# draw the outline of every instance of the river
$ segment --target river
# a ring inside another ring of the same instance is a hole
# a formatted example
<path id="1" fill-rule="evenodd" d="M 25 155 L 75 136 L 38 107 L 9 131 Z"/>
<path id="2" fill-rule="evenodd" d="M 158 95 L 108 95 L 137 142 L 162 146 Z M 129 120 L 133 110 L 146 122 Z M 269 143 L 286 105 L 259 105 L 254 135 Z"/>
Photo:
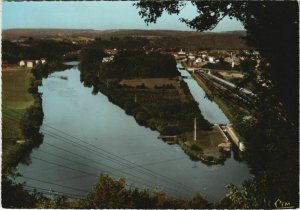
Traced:
<path id="1" fill-rule="evenodd" d="M 49 194 L 61 193 L 70 196 L 77 197 L 87 195 L 91 190 L 101 173 L 106 173 L 115 178 L 124 177 L 128 186 L 152 189 L 156 186 L 174 196 L 186 198 L 190 198 L 198 192 L 210 201 L 218 201 L 226 196 L 227 190 L 225 186 L 229 184 L 239 185 L 246 179 L 251 177 L 248 166 L 243 162 L 235 160 L 233 153 L 222 165 L 208 166 L 200 162 L 191 161 L 178 145 L 169 145 L 158 139 L 159 133 L 138 125 L 132 116 L 127 115 L 122 109 L 110 102 L 106 96 L 101 93 L 93 95 L 92 88 L 84 87 L 80 80 L 80 74 L 78 67 L 74 66 L 67 70 L 51 74 L 47 79 L 43 79 L 43 86 L 38 89 L 42 92 L 44 119 L 41 131 L 44 135 L 44 140 L 42 145 L 31 152 L 31 161 L 29 165 L 19 164 L 17 169 L 23 176 L 19 181 L 25 181 L 29 189 L 35 187 L 40 191 Z M 228 120 L 218 106 L 204 97 L 205 93 L 193 79 L 185 78 L 192 94 L 198 102 L 204 117 L 213 123 L 226 123 Z M 186 71 L 180 71 L 182 75 L 188 76 Z"/>

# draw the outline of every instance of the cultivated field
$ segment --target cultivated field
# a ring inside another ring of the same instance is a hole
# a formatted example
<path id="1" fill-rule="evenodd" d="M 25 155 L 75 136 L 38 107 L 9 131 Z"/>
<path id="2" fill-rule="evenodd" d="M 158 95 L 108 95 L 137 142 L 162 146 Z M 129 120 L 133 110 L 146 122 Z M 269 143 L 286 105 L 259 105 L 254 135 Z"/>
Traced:
<path id="1" fill-rule="evenodd" d="M 180 85 L 180 81 L 176 78 L 172 79 L 166 78 L 143 78 L 139 79 L 130 79 L 122 80 L 119 84 L 124 85 L 131 87 L 136 87 L 144 85 L 146 89 L 151 89 L 147 92 L 152 92 L 152 94 L 156 94 L 154 93 L 165 95 L 165 97 L 168 95 L 169 97 L 171 96 L 179 98 L 181 102 L 186 102 L 189 100 L 189 96 L 183 91 Z M 167 94 L 163 94 L 165 93 L 169 93 Z M 147 97 L 149 96 L 148 94 Z"/>

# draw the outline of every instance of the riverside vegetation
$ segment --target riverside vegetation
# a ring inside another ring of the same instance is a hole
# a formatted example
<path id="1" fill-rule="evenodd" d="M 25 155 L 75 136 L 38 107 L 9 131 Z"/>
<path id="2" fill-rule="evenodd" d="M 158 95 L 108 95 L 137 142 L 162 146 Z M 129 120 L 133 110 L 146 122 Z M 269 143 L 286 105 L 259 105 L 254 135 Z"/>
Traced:
<path id="1" fill-rule="evenodd" d="M 43 140 L 43 135 L 38 131 L 43 120 L 42 99 L 37 87 L 42 84 L 42 79 L 55 71 L 63 70 L 66 67 L 61 63 L 61 59 L 57 60 L 55 58 L 48 60 L 47 65 L 38 65 L 33 68 L 31 72 L 27 70 L 15 72 L 3 72 L 3 133 L 2 184 L 2 206 L 6 208 L 122 208 L 128 207 L 137 208 L 201 208 L 207 208 L 211 205 L 198 194 L 190 200 L 179 199 L 170 197 L 166 194 L 157 190 L 153 192 L 145 190 L 131 189 L 125 188 L 125 179 L 114 180 L 107 176 L 102 175 L 97 183 L 91 193 L 82 199 L 69 198 L 62 196 L 46 197 L 42 194 L 35 191 L 30 191 L 25 188 L 24 184 L 15 182 L 15 178 L 20 175 L 15 173 L 15 168 L 19 162 L 30 162 L 30 153 L 33 148 L 41 144 Z M 12 48 L 4 48 L 5 53 L 12 52 L 9 56 L 16 62 L 19 58 L 18 56 L 14 57 L 14 52 L 10 51 Z M 12 88 L 11 84 L 15 84 L 18 83 L 17 88 Z"/>
<path id="2" fill-rule="evenodd" d="M 42 103 L 40 95 L 37 90 L 37 87 L 41 81 L 36 80 L 30 71 L 24 70 L 25 71 L 11 72 L 3 72 L 3 125 L 3 139 L 2 143 L 3 149 L 2 173 L 5 174 L 13 169 L 23 157 L 31 151 L 31 148 L 40 144 L 42 140 L 42 136 L 39 132 L 39 127 L 43 121 Z M 18 83 L 18 87 L 11 84 L 15 84 Z"/>
<path id="3" fill-rule="evenodd" d="M 176 66 L 176 60 L 170 55 L 166 55 L 155 52 L 146 53 L 143 51 L 136 50 L 122 51 L 115 57 L 113 62 L 105 63 L 101 63 L 101 57 L 106 56 L 99 46 L 91 44 L 88 48 L 82 50 L 80 67 L 81 75 L 81 80 L 87 87 L 93 87 L 93 93 L 100 91 L 108 96 L 109 100 L 124 109 L 127 114 L 132 115 L 139 124 L 150 128 L 159 131 L 165 141 L 179 144 L 190 157 L 195 160 L 200 160 L 207 164 L 214 164 L 221 163 L 226 159 L 226 155 L 218 150 L 212 155 L 205 153 L 204 146 L 201 142 L 189 142 L 193 139 L 190 134 L 193 130 L 193 119 L 197 117 L 197 127 L 199 134 L 203 136 L 211 134 L 212 126 L 208 121 L 204 119 L 198 107 L 198 103 L 192 97 L 187 86 L 180 76 Z"/>
<path id="4" fill-rule="evenodd" d="M 26 191 L 22 184 L 16 184 L 13 179 L 19 174 L 15 174 L 15 168 L 20 162 L 28 164 L 31 161 L 29 155 L 33 148 L 37 147 L 43 142 L 43 134 L 39 131 L 44 117 L 41 94 L 38 92 L 38 88 L 42 83 L 42 78 L 47 76 L 52 72 L 65 69 L 67 67 L 62 64 L 62 59 L 58 55 L 62 52 L 73 49 L 68 43 L 43 40 L 34 42 L 29 39 L 26 43 L 28 46 L 16 44 L 8 41 L 4 41 L 3 46 L 3 59 L 11 64 L 15 64 L 26 55 L 33 59 L 34 58 L 46 57 L 48 62 L 44 65 L 40 64 L 36 66 L 31 70 L 27 69 L 16 71 L 3 71 L 3 87 L 3 96 L 2 111 L 3 115 L 2 134 L 2 146 L 3 150 L 2 161 L 2 205 L 6 207 L 31 207 L 36 199 L 31 199 L 31 194 Z M 45 50 L 42 54 L 39 49 L 49 49 L 49 51 Z"/>
<path id="5" fill-rule="evenodd" d="M 25 111 L 24 117 L 20 119 L 20 124 L 16 123 L 25 142 L 17 151 L 17 153 L 8 155 L 8 160 L 13 160 L 13 162 L 5 161 L 5 165 L 2 176 L 2 205 L 6 208 L 175 208 L 208 208 L 213 205 L 205 200 L 198 194 L 189 200 L 174 198 L 169 196 L 165 193 L 157 190 L 151 192 L 147 190 L 139 190 L 135 188 L 129 188 L 125 187 L 125 179 L 114 180 L 105 174 L 101 176 L 91 192 L 86 196 L 81 199 L 54 195 L 50 198 L 45 196 L 41 193 L 29 191 L 25 189 L 24 184 L 17 184 L 14 180 L 18 175 L 13 172 L 16 165 L 21 158 L 27 157 L 32 148 L 39 145 L 42 141 L 43 135 L 38 131 L 43 119 L 43 114 L 40 95 L 38 92 L 38 87 L 41 83 L 42 78 L 47 76 L 46 72 L 52 72 L 55 66 L 43 65 L 39 65 L 32 69 L 32 72 L 27 70 L 24 72 L 13 72 L 13 74 L 20 73 L 25 73 L 25 86 L 21 88 L 28 95 L 24 96 L 32 100 L 31 95 L 36 101 L 33 102 L 28 100 L 28 104 L 34 104 Z M 5 95 L 5 104 L 13 103 L 7 99 L 13 97 L 10 95 Z M 5 77 L 5 86 L 9 80 Z M 16 154 L 21 155 L 18 160 Z M 11 121 L 16 120 L 12 116 Z M 7 117 L 12 115 L 8 112 Z M 9 151 L 6 146 L 5 151 Z M 4 123 L 6 129 L 6 120 Z M 29 161 L 28 157 L 24 159 Z M 24 75 L 20 75 L 21 79 Z M 11 129 L 17 128 L 7 127 Z"/>

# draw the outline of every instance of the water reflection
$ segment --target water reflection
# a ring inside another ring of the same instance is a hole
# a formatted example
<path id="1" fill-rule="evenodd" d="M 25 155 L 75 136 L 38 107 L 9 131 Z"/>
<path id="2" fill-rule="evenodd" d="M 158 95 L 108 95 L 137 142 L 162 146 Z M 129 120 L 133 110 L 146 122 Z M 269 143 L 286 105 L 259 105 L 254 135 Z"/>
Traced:
<path id="1" fill-rule="evenodd" d="M 85 195 L 90 192 L 100 173 L 107 173 L 115 178 L 124 177 L 129 185 L 136 187 L 153 189 L 156 185 L 169 194 L 179 197 L 192 197 L 197 191 L 211 201 L 217 201 L 225 196 L 227 192 L 225 185 L 230 184 L 241 184 L 245 179 L 250 178 L 249 169 L 245 163 L 236 161 L 232 156 L 225 161 L 224 165 L 216 165 L 210 166 L 190 160 L 178 145 L 169 145 L 158 139 L 159 133 L 138 125 L 132 116 L 127 115 L 123 110 L 109 101 L 106 96 L 100 93 L 92 95 L 92 88 L 84 87 L 80 81 L 80 73 L 76 66 L 68 70 L 52 74 L 49 78 L 43 80 L 43 85 L 40 90 L 43 94 L 43 107 L 45 115 L 42 130 L 45 137 L 43 144 L 31 153 L 32 163 L 28 166 L 20 164 L 17 171 L 24 175 L 19 181 L 26 181 L 27 185 L 82 195 Z M 216 122 L 226 121 L 219 115 L 211 115 Z M 204 97 L 200 96 L 197 100 L 203 104 Z M 105 151 L 114 154 L 120 158 L 108 155 Z M 59 79 L 60 76 L 66 76 L 68 80 Z M 214 112 L 213 108 L 209 107 L 210 112 Z M 69 135 L 76 137 L 72 139 Z M 78 142 L 80 138 L 83 142 Z"/>

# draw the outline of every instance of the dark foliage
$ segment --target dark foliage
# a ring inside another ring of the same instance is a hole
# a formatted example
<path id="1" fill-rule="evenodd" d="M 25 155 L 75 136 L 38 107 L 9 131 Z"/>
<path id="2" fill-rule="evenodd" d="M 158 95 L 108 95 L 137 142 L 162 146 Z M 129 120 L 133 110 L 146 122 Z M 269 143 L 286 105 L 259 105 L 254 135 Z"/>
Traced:
<path id="1" fill-rule="evenodd" d="M 243 24 L 247 31 L 247 36 L 246 40 L 248 44 L 258 49 L 261 54 L 271 64 L 270 73 L 271 80 L 276 84 L 274 90 L 276 94 L 283 103 L 290 119 L 298 126 L 298 88 L 296 88 L 298 84 L 298 30 L 298 2 L 233 2 L 227 1 L 223 2 L 219 1 L 210 2 L 202 1 L 191 1 L 193 5 L 197 8 L 199 15 L 192 20 L 180 19 L 192 28 L 202 31 L 212 29 L 226 16 L 240 20 Z M 185 4 L 183 1 L 165 2 L 139 1 L 136 6 L 140 9 L 139 15 L 148 23 L 155 22 L 162 14 L 164 10 L 171 14 L 178 14 Z M 289 94 L 285 94 L 287 89 L 291 91 Z"/>
<path id="2" fill-rule="evenodd" d="M 246 79 L 256 84 L 256 92 L 258 97 L 255 105 L 258 109 L 253 114 L 256 122 L 243 130 L 244 136 L 247 140 L 247 159 L 255 176 L 253 182 L 245 182 L 242 189 L 230 187 L 230 202 L 226 201 L 231 208 L 274 208 L 274 202 L 279 199 L 289 202 L 295 207 L 299 206 L 298 147 L 299 108 L 298 95 L 299 73 L 298 14 L 298 2 L 269 2 L 237 1 L 233 2 L 227 1 L 191 1 L 198 11 L 198 15 L 193 20 L 180 19 L 191 27 L 200 31 L 212 29 L 226 16 L 240 20 L 247 31 L 246 42 L 260 51 L 262 61 L 260 67 L 261 73 L 266 80 L 271 80 L 272 84 L 267 88 L 260 86 L 256 83 L 256 75 L 251 72 L 252 64 L 250 60 L 242 63 L 244 70 L 251 74 Z M 184 1 L 166 2 L 139 1 L 136 6 L 140 9 L 140 14 L 147 23 L 155 22 L 162 14 L 164 10 L 171 14 L 178 14 L 185 3 Z"/>
<path id="3" fill-rule="evenodd" d="M 49 61 L 55 61 L 62 60 L 62 55 L 68 52 L 78 50 L 82 46 L 72 44 L 71 42 L 60 41 L 46 40 L 30 40 L 30 39 L 22 43 L 15 43 L 8 41 L 2 41 L 2 49 L 3 55 L 2 60 L 7 62 L 11 64 L 17 64 L 20 60 L 25 59 L 38 59 L 45 58 Z"/>
<path id="4" fill-rule="evenodd" d="M 199 195 L 197 195 L 190 200 L 177 199 L 169 196 L 163 192 L 157 191 L 151 192 L 147 190 L 139 190 L 135 188 L 131 188 L 129 189 L 125 187 L 125 179 L 114 180 L 110 177 L 106 175 L 101 175 L 98 181 L 95 185 L 91 194 L 86 197 L 84 207 L 85 209 L 88 205 L 91 208 L 135 208 L 139 209 L 142 208 L 153 209 L 158 208 L 163 209 L 168 208 L 208 208 L 212 205 Z"/>
<path id="5" fill-rule="evenodd" d="M 35 208 L 37 202 L 40 198 L 41 197 L 37 194 L 31 194 L 26 190 L 24 188 L 22 184 L 16 184 L 11 180 L 4 176 L 2 176 L 2 192 L 6 192 L 2 194 L 1 199 L 2 207 L 7 208 Z"/>
<path id="6" fill-rule="evenodd" d="M 118 54 L 115 58 L 113 62 L 106 65 L 102 67 L 101 74 L 102 75 L 107 78 L 141 78 L 158 77 L 156 78 L 163 77 L 172 77 L 179 76 L 179 72 L 178 72 L 176 67 L 176 63 L 174 59 L 171 55 L 163 55 L 159 53 L 151 52 L 153 53 L 146 54 L 142 51 L 123 51 Z"/>

